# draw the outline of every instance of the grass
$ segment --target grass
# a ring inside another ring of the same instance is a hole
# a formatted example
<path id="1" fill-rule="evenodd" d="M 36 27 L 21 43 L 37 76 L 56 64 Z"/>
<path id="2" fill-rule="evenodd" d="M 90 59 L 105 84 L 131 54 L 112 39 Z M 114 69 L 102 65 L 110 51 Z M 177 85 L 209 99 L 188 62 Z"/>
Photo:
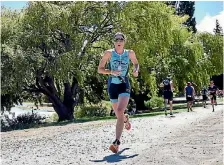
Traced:
<path id="1" fill-rule="evenodd" d="M 106 116 L 104 117 L 88 117 L 78 118 L 73 121 L 68 122 L 64 121 L 66 122 L 60 122 L 64 125 L 63 123 L 79 123 L 95 121 L 105 120 L 109 120 L 116 119 L 116 117 L 114 116 Z M 160 108 L 161 109 L 156 109 L 150 112 L 137 114 L 133 115 L 130 116 L 130 118 L 148 117 L 151 117 L 159 115 L 164 115 L 164 111 Z M 186 111 L 187 105 L 185 104 L 181 104 L 177 105 L 174 105 L 173 107 L 174 113 L 178 113 Z M 197 107 L 202 106 L 202 104 L 198 105 L 196 105 Z M 58 122 L 53 122 L 56 123 Z"/>
<path id="2" fill-rule="evenodd" d="M 153 108 L 153 111 L 145 113 L 138 114 L 132 115 L 129 117 L 132 118 L 147 117 L 151 117 L 159 115 L 164 115 L 164 113 L 163 109 L 159 108 L 155 108 L 154 110 Z M 88 117 L 77 119 L 73 122 L 75 123 L 86 122 L 94 121 L 105 120 L 117 119 L 116 118 L 115 116 L 106 116 L 104 117 Z M 187 110 L 187 105 L 186 103 L 183 103 L 179 104 L 174 104 L 173 107 L 173 113 L 176 114 L 174 113 L 186 112 Z M 193 105 L 193 109 L 195 107 L 203 107 L 203 104 L 201 103 L 197 103 Z M 222 99 L 218 100 L 216 101 L 222 101 Z M 208 105 L 208 102 L 207 103 Z"/>
<path id="3" fill-rule="evenodd" d="M 104 117 L 87 117 L 75 119 L 74 121 L 67 121 L 59 122 L 45 123 L 38 126 L 36 127 L 56 126 L 61 126 L 74 123 L 81 123 L 94 121 L 98 121 L 113 120 L 117 118 L 114 116 L 106 116 Z M 164 115 L 164 111 L 157 111 L 155 112 L 151 112 L 138 114 L 132 115 L 131 114 L 130 118 L 136 118 L 147 117 L 151 117 L 160 115 Z M 176 114 L 174 113 L 186 112 L 186 108 L 182 108 L 182 109 L 175 110 L 173 113 Z"/>
<path id="4" fill-rule="evenodd" d="M 36 128 L 52 126 L 63 126 L 68 124 L 77 123 L 81 123 L 94 121 L 113 120 L 117 118 L 114 116 L 106 116 L 104 117 L 90 117 L 78 118 L 72 121 L 54 122 L 49 122 L 38 125 L 35 125 L 28 128 Z M 164 113 L 163 109 L 159 108 L 156 108 L 152 110 L 152 111 L 144 113 L 132 115 L 131 114 L 130 118 L 136 118 L 147 117 L 151 117 L 160 115 L 164 115 Z M 188 111 L 187 110 L 187 105 L 186 103 L 183 103 L 179 104 L 174 104 L 173 107 L 173 112 L 174 114 L 184 112 Z M 109 109 L 111 107 L 110 102 L 104 101 L 105 102 L 101 103 Z M 193 109 L 195 107 L 201 107 L 204 105 L 201 103 L 197 103 L 193 105 Z M 217 99 L 217 102 L 219 102 L 219 104 L 223 104 L 223 99 Z M 207 105 L 209 102 L 210 101 L 207 101 Z M 28 129 L 27 127 L 26 129 Z"/>
<path id="5" fill-rule="evenodd" d="M 74 123 L 81 123 L 95 121 L 101 121 L 110 120 L 114 120 L 117 118 L 114 116 L 106 116 L 104 117 L 89 117 L 79 118 L 72 121 L 53 122 L 47 122 L 42 124 L 36 125 L 32 125 L 24 127 L 17 128 L 16 130 L 20 130 L 32 128 L 37 128 L 53 126 L 62 126 Z M 134 118 L 147 117 L 151 117 L 159 115 L 164 115 L 164 111 L 155 111 L 157 112 L 153 112 L 137 114 L 130 116 L 130 118 Z M 177 109 L 179 110 L 175 110 L 174 113 L 177 113 L 182 112 L 187 110 L 185 109 Z M 9 130 L 12 131 L 14 130 Z"/>

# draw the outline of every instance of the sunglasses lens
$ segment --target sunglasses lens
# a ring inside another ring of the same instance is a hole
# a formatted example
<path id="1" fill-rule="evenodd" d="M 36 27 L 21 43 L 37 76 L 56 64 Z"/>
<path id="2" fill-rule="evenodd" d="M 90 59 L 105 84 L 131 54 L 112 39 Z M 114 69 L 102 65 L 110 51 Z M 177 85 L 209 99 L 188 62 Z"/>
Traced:
<path id="1" fill-rule="evenodd" d="M 124 41 L 124 39 L 122 38 L 117 38 L 116 37 L 115 42 L 121 41 Z"/>

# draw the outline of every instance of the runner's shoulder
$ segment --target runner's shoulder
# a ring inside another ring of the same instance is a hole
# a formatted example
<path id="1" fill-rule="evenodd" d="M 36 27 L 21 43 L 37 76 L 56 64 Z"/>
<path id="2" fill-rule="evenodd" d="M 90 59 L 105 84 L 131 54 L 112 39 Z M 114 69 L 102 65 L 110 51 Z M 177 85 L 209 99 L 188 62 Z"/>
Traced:
<path id="1" fill-rule="evenodd" d="M 104 56 L 110 57 L 112 54 L 113 49 L 109 49 L 104 52 Z"/>
<path id="2" fill-rule="evenodd" d="M 133 50 L 129 49 L 124 49 L 130 53 L 135 53 Z"/>
<path id="3" fill-rule="evenodd" d="M 134 51 L 129 49 L 124 49 L 127 51 L 130 58 L 135 56 L 135 52 Z"/>
<path id="4" fill-rule="evenodd" d="M 105 51 L 104 54 L 111 54 L 113 50 L 114 49 L 109 49 Z"/>

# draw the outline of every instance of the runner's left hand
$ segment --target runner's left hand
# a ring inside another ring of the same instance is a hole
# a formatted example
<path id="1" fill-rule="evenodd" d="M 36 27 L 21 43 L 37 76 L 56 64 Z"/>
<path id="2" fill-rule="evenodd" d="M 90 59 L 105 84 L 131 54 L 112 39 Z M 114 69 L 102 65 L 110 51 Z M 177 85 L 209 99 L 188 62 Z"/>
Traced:
<path id="1" fill-rule="evenodd" d="M 134 71 L 136 72 L 133 72 L 133 76 L 136 77 L 138 77 L 138 71 Z"/>

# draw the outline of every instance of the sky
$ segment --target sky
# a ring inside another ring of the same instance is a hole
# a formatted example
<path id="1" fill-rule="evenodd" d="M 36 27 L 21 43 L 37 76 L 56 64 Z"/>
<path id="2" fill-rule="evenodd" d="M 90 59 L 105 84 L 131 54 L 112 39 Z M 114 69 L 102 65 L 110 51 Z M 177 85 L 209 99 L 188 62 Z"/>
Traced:
<path id="1" fill-rule="evenodd" d="M 199 32 L 208 32 L 213 33 L 213 29 L 215 28 L 215 23 L 216 19 L 218 19 L 220 24 L 223 28 L 224 30 L 224 16 L 223 1 L 196 1 L 195 4 L 195 11 L 194 15 L 196 19 L 197 24 L 196 27 Z M 1 6 L 3 5 L 8 8 L 15 9 L 20 9 L 26 6 L 27 1 L 3 1 L 1 2 Z"/>
<path id="2" fill-rule="evenodd" d="M 223 1 L 196 1 L 195 4 L 195 11 L 194 15 L 196 19 L 197 24 L 196 27 L 199 32 L 208 32 L 213 33 L 213 30 L 215 26 L 215 22 L 217 18 L 220 24 L 223 28 L 224 30 L 224 16 Z"/>

